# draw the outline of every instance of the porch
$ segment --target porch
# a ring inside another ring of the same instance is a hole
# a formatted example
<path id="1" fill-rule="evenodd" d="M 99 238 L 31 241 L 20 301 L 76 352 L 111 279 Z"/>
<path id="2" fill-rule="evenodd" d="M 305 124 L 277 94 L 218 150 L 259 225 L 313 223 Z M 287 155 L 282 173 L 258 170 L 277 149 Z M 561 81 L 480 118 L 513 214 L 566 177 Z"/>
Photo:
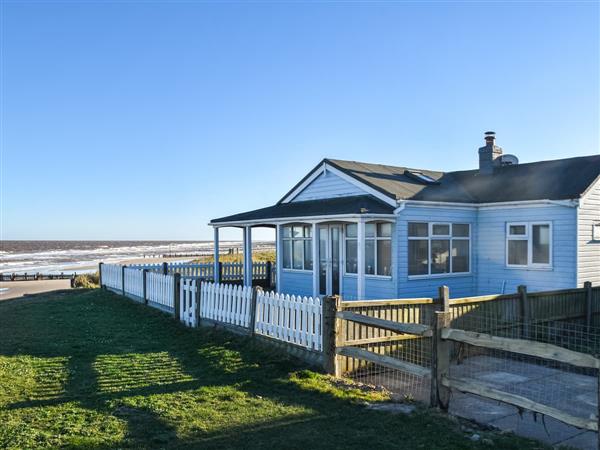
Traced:
<path id="1" fill-rule="evenodd" d="M 275 285 L 277 291 L 310 296 L 340 295 L 348 299 L 365 299 L 368 285 L 385 285 L 391 296 L 395 297 L 395 279 L 393 270 L 397 244 L 394 234 L 396 218 L 393 207 L 371 196 L 348 197 L 277 204 L 271 207 L 214 220 L 209 224 L 214 227 L 215 274 L 218 274 L 220 229 L 227 227 L 233 227 L 243 230 L 243 260 L 244 286 L 251 286 L 252 244 L 253 230 L 260 227 L 274 229 L 276 242 Z"/>

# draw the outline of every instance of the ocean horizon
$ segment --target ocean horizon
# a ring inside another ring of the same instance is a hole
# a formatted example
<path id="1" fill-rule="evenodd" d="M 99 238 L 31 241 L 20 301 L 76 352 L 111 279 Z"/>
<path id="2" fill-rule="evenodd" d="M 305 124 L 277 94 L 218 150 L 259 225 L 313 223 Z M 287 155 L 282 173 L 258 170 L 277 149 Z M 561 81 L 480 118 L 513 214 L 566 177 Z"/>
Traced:
<path id="1" fill-rule="evenodd" d="M 116 263 L 121 261 L 142 258 L 161 257 L 165 255 L 187 255 L 191 254 L 196 256 L 212 254 L 214 242 L 205 240 L 188 241 L 184 240 L 30 240 L 1 240 L 0 245 L 0 273 L 40 273 L 49 274 L 94 272 L 99 262 L 110 263 Z M 221 248 L 234 247 L 241 247 L 241 240 L 220 241 Z M 255 241 L 254 246 L 269 246 L 270 241 Z M 191 259 L 182 256 L 183 261 Z"/>

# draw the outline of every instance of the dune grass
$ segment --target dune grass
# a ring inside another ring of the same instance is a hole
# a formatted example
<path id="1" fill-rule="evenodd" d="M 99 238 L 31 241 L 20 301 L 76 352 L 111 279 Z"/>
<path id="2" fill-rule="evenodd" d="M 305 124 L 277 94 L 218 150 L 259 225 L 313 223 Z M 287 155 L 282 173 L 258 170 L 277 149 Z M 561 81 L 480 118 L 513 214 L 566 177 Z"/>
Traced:
<path id="1" fill-rule="evenodd" d="M 246 449 L 311 448 L 342 448 L 467 449 L 490 448 L 488 443 L 470 441 L 457 424 L 444 416 L 420 409 L 409 417 L 366 409 L 363 403 L 385 400 L 385 395 L 337 387 L 328 377 L 306 370 L 295 362 L 248 339 L 204 329 L 187 329 L 165 314 L 102 290 L 73 290 L 0 303 L 0 448 L 14 449 L 37 448 L 75 448 L 92 449 L 127 448 L 242 448 Z M 510 436 L 482 433 L 492 439 L 497 449 L 543 448 L 540 444 Z"/>

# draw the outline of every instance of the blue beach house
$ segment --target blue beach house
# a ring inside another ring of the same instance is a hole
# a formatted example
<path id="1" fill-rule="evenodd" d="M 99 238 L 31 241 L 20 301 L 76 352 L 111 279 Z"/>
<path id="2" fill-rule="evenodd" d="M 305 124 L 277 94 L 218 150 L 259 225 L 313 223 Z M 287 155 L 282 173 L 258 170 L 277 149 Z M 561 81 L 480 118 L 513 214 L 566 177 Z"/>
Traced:
<path id="1" fill-rule="evenodd" d="M 533 291 L 580 287 L 586 280 L 600 286 L 600 155 L 521 164 L 514 155 L 506 155 L 495 143 L 495 133 L 486 132 L 485 145 L 478 150 L 479 169 L 444 172 L 325 158 L 273 206 L 211 220 L 215 233 L 215 245 L 218 250 L 219 228 L 226 226 L 240 227 L 244 229 L 245 268 L 251 263 L 251 227 L 272 227 L 276 229 L 276 255 L 277 291 L 302 295 L 340 295 L 346 299 L 373 299 L 427 297 L 436 295 L 438 285 L 448 285 L 454 297 L 514 292 L 521 283 Z M 247 276 L 244 283 L 251 284 Z"/>

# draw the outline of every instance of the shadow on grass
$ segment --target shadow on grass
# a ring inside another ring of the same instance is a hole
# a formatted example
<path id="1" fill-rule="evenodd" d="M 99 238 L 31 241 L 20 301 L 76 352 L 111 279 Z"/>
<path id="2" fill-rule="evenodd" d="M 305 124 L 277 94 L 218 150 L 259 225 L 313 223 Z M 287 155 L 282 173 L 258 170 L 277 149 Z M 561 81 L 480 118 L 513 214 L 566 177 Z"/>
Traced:
<path id="1" fill-rule="evenodd" d="M 2 409 L 15 411 L 25 409 L 34 412 L 73 403 L 79 407 L 117 418 L 126 423 L 126 434 L 118 445 L 125 447 L 224 447 L 224 438 L 230 447 L 258 447 L 315 441 L 313 432 L 328 433 L 327 418 L 340 417 L 345 413 L 350 420 L 357 413 L 348 401 L 331 394 L 304 389 L 289 381 L 288 373 L 301 367 L 278 352 L 269 351 L 245 338 L 214 331 L 187 329 L 164 314 L 105 291 L 64 291 L 57 296 L 37 297 L 31 301 L 13 302 L 0 305 L 0 355 L 11 357 L 31 357 L 43 362 L 56 358 L 66 362 L 64 380 L 59 380 L 60 387 L 45 392 L 44 374 L 28 391 L 25 399 L 6 403 Z M 113 448 L 114 444 L 79 442 L 77 448 Z M 206 422 L 214 421 L 216 425 L 202 430 L 202 418 L 194 415 L 207 415 Z M 186 428 L 187 419 L 201 421 Z M 67 439 L 61 445 L 70 445 Z"/>

